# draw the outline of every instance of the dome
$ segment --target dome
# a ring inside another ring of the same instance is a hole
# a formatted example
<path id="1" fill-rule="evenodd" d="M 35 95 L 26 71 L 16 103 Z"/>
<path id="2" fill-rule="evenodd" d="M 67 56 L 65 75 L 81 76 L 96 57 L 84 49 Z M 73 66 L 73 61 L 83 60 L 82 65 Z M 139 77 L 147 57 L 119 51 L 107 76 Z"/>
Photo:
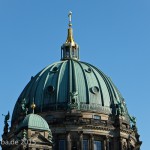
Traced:
<path id="1" fill-rule="evenodd" d="M 90 64 L 85 62 L 81 62 L 79 59 L 79 46 L 74 40 L 71 19 L 69 25 L 67 39 L 65 43 L 61 47 L 61 61 L 48 66 L 38 73 L 35 77 L 31 77 L 31 79 L 19 97 L 16 103 L 13 113 L 12 120 L 12 124 L 19 117 L 19 113 L 26 108 L 30 107 L 33 101 L 34 101 L 36 105 L 36 110 L 35 108 L 36 113 L 39 113 L 51 111 L 59 111 L 75 109 L 81 111 L 88 111 L 99 112 L 105 114 L 111 114 L 115 115 L 119 113 L 119 114 L 124 115 L 127 119 L 129 117 L 124 100 L 120 93 L 109 77 L 106 76 L 102 71 L 98 69 L 94 66 Z M 31 112 L 30 108 L 29 113 Z"/>
<path id="2" fill-rule="evenodd" d="M 37 130 L 50 131 L 49 127 L 46 121 L 45 122 L 45 118 L 44 120 L 41 116 L 34 114 L 30 114 L 28 115 L 27 115 L 21 123 L 18 129 L 26 128 L 31 129 Z"/>
<path id="3" fill-rule="evenodd" d="M 107 76 L 100 70 L 90 64 L 76 60 L 70 59 L 60 61 L 48 66 L 38 73 L 35 77 L 31 77 L 31 79 L 19 97 L 14 109 L 12 119 L 12 124 L 18 117 L 21 110 L 21 104 L 24 99 L 27 107 L 29 108 L 33 101 L 33 99 L 36 105 L 36 110 L 35 108 L 36 113 L 51 111 L 74 109 L 75 108 L 81 111 L 97 111 L 106 114 L 116 114 L 120 107 L 120 113 L 124 114 L 124 116 L 128 117 L 128 114 L 124 100 L 120 93 L 109 77 Z M 33 110 L 29 110 L 30 112 Z"/>

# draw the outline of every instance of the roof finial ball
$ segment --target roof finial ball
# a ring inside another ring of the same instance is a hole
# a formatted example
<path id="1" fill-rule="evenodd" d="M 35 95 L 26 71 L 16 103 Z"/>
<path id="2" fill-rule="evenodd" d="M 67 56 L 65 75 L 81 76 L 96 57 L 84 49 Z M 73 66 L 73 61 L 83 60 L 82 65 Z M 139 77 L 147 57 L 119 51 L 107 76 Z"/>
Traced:
<path id="1" fill-rule="evenodd" d="M 36 106 L 33 100 L 33 104 L 32 102 L 31 107 L 34 115 L 34 111 L 36 107 Z"/>
<path id="2" fill-rule="evenodd" d="M 69 19 L 69 27 L 73 26 L 72 25 L 72 12 L 70 10 L 68 15 Z"/>

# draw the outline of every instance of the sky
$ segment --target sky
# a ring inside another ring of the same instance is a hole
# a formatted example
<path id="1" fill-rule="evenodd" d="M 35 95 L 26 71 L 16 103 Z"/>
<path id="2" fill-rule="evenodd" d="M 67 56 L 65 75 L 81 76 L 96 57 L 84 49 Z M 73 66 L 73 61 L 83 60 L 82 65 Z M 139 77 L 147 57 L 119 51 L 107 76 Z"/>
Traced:
<path id="1" fill-rule="evenodd" d="M 3 134 L 4 118 L 3 114 L 7 114 L 8 110 L 12 115 L 13 108 L 18 97 L 32 76 L 36 75 L 40 70 L 52 63 L 60 60 L 60 51 L 61 46 L 65 41 L 67 36 L 68 20 L 67 14 L 70 10 L 73 12 L 72 17 L 74 36 L 75 41 L 80 45 L 80 60 L 93 64 L 111 78 L 114 83 L 118 88 L 125 99 L 129 113 L 137 118 L 137 125 L 140 136 L 140 140 L 143 141 L 141 150 L 149 150 L 149 143 L 150 103 L 150 86 L 150 19 L 150 0 L 75 0 L 54 0 L 0 0 L 0 134 Z"/>

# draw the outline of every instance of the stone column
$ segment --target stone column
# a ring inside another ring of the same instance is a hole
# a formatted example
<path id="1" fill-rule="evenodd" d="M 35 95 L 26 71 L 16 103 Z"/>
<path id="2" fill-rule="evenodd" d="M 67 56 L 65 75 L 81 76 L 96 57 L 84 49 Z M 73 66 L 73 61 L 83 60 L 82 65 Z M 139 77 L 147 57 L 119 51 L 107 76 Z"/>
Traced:
<path id="1" fill-rule="evenodd" d="M 131 143 L 130 145 L 131 139 L 131 137 L 130 134 L 127 140 L 127 148 L 130 149 L 131 147 Z"/>
<path id="2" fill-rule="evenodd" d="M 90 150 L 94 150 L 94 137 L 91 133 L 90 138 Z"/>
<path id="3" fill-rule="evenodd" d="M 71 150 L 71 142 L 70 133 L 68 133 L 67 136 L 67 150 Z"/>
<path id="4" fill-rule="evenodd" d="M 123 139 L 121 138 L 118 140 L 120 141 L 119 144 L 119 149 L 122 150 L 123 150 Z"/>
<path id="5" fill-rule="evenodd" d="M 102 147 L 102 150 L 107 150 L 107 140 L 105 139 L 102 145 L 103 149 Z"/>
<path id="6" fill-rule="evenodd" d="M 121 150 L 120 147 L 120 143 L 119 138 L 114 138 L 113 141 L 113 148 L 111 149 L 116 150 Z"/>
<path id="7" fill-rule="evenodd" d="M 106 150 L 109 150 L 110 148 L 110 144 L 109 146 L 110 141 L 108 136 L 106 136 Z"/>
<path id="8" fill-rule="evenodd" d="M 80 150 L 83 150 L 83 134 L 81 132 L 80 137 Z"/>

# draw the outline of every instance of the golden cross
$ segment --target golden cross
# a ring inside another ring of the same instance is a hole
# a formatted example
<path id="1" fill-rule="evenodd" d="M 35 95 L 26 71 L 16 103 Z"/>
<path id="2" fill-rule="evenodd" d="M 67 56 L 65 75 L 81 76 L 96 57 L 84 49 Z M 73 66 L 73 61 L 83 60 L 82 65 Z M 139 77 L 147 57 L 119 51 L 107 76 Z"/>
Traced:
<path id="1" fill-rule="evenodd" d="M 69 26 L 72 26 L 71 22 L 72 20 L 72 12 L 70 10 L 68 15 L 69 19 Z"/>

